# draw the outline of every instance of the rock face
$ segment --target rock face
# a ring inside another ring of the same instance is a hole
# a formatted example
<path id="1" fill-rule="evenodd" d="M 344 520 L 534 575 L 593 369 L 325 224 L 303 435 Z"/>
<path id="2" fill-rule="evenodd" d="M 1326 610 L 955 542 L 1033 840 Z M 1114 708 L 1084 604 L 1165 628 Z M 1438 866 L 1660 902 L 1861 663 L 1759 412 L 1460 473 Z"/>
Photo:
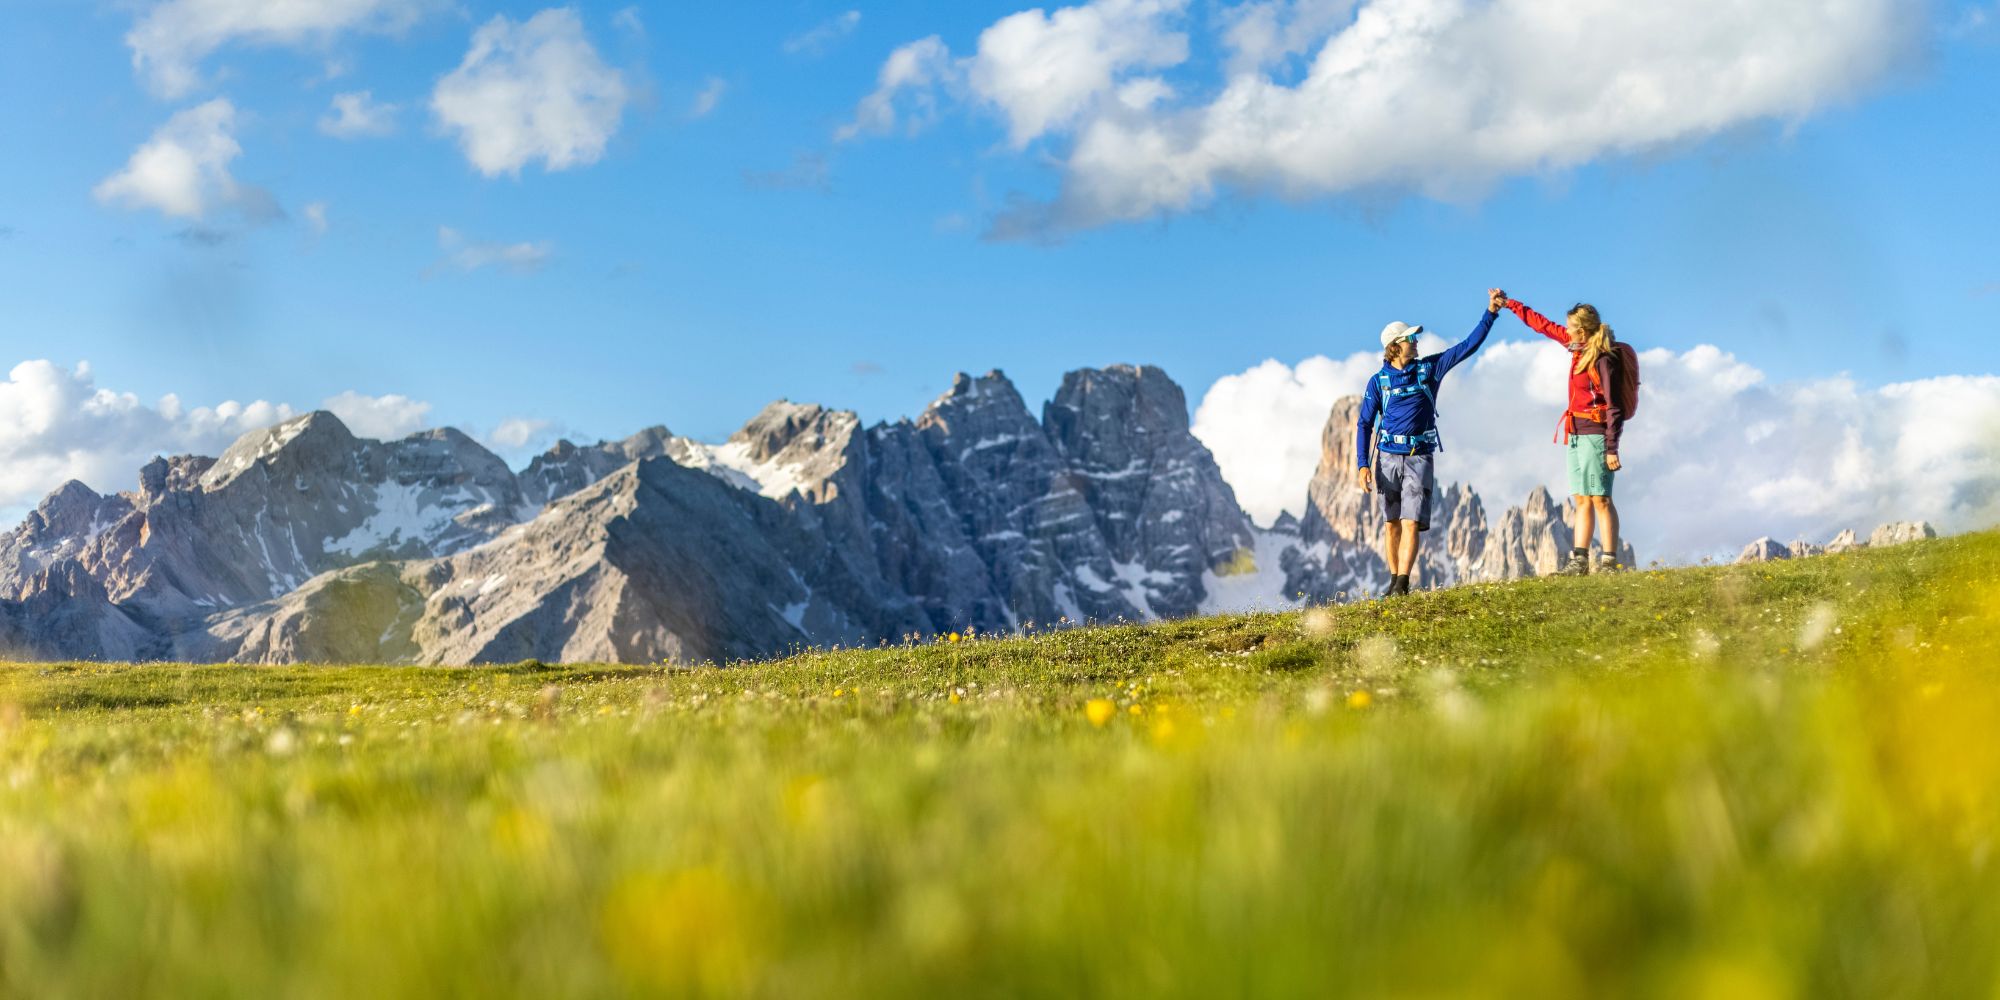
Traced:
<path id="1" fill-rule="evenodd" d="M 1783 545 L 1768 537 L 1759 539 L 1745 548 L 1735 561 L 1739 563 L 1763 562 L 1779 559 L 1798 559 L 1824 555 L 1834 555 L 1866 548 L 1890 546 L 1937 537 L 1936 529 L 1926 521 L 1892 522 L 1877 527 L 1867 541 L 1861 541 L 1853 529 L 1842 530 L 1824 546 L 1801 540 Z"/>
<path id="2" fill-rule="evenodd" d="M 1768 537 L 1763 537 L 1749 544 L 1734 561 L 1738 564 L 1758 563 L 1793 558 L 1790 548 Z"/>
<path id="3" fill-rule="evenodd" d="M 1206 449 L 1190 435 L 1184 394 L 1159 368 L 1122 366 L 1071 373 L 1038 422 L 1005 375 L 962 376 L 917 419 L 864 428 L 854 413 L 780 400 L 720 445 L 701 444 L 654 426 L 618 442 L 559 443 L 518 474 L 467 436 L 446 428 L 387 443 L 357 439 L 331 414 L 313 413 L 243 437 L 218 458 L 158 458 L 141 470 L 138 490 L 106 498 L 78 483 L 65 484 L 0 543 L 0 639 L 17 658 L 61 657 L 473 663 L 520 659 L 725 661 L 809 645 L 870 643 L 949 631 L 1191 614 L 1204 606 L 1214 573 L 1239 563 L 1259 539 Z"/>
<path id="4" fill-rule="evenodd" d="M 1868 543 L 1870 547 L 1884 547 L 1937 537 L 1935 529 L 1927 522 L 1894 522 L 1880 526 L 1872 533 Z"/>
<path id="5" fill-rule="evenodd" d="M 1370 596 L 1387 583 L 1380 517 L 1352 483 L 1354 397 L 1334 404 L 1303 518 L 1253 527 L 1207 449 L 1190 434 L 1185 395 L 1159 368 L 1117 366 L 1071 372 L 1037 419 L 1004 374 L 962 375 L 917 418 L 864 427 L 855 413 L 778 400 L 721 444 L 698 443 L 653 426 L 621 441 L 559 442 L 518 473 L 463 433 L 441 428 L 387 443 L 356 438 L 330 413 L 311 413 L 244 436 L 217 458 L 179 456 L 147 462 L 133 491 L 104 496 L 77 482 L 65 483 L 0 541 L 0 657 L 470 664 L 512 660 L 729 662 L 809 646 L 872 644 L 970 629 L 987 632 L 1091 621 L 1136 620 Z M 1416 581 L 1424 587 L 1553 573 L 1567 552 L 1573 513 L 1543 489 L 1491 517 L 1479 496 L 1463 485 L 1440 488 Z M 1873 545 L 1935 534 L 1918 524 L 1884 526 Z M 1757 550 L 1780 559 L 1816 550 L 1764 541 Z M 1850 531 L 1830 548 L 1859 544 Z"/>

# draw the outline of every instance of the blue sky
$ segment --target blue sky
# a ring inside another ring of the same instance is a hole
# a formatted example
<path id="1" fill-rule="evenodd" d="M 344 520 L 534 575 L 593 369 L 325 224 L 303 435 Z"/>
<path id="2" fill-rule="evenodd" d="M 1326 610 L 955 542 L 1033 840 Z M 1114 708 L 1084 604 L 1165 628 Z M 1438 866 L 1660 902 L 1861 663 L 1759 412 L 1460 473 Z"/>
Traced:
<path id="1" fill-rule="evenodd" d="M 1631 342 L 1679 351 L 1715 343 L 1774 380 L 1850 375 L 1864 386 L 2000 370 L 2000 258 L 1992 228 L 2000 207 L 1991 167 L 2000 130 L 2000 27 L 1988 4 L 1887 5 L 1921 24 L 1909 57 L 1798 115 L 1762 116 L 1566 166 L 1504 171 L 1440 198 L 1414 182 L 1290 198 L 1226 187 L 1196 205 L 1009 242 L 985 237 L 1009 199 L 1050 199 L 1062 183 L 1070 138 L 1054 131 L 1017 150 L 997 109 L 939 90 L 930 127 L 835 142 L 895 48 L 933 34 L 961 58 L 1019 4 L 574 4 L 586 41 L 629 90 L 601 155 L 559 170 L 533 159 L 515 174 L 483 175 L 428 106 L 490 18 L 526 22 L 542 4 L 426 5 L 401 31 L 341 30 L 282 43 L 236 38 L 193 60 L 199 82 L 169 98 L 136 71 L 125 35 L 164 3 L 13 0 L 0 26 L 0 348 L 7 361 L 89 362 L 94 384 L 150 402 L 172 392 L 189 405 L 264 399 L 304 408 L 342 392 L 404 395 L 430 404 L 427 421 L 487 431 L 512 418 L 549 422 L 546 435 L 618 436 L 651 422 L 714 441 L 777 396 L 858 409 L 868 420 L 914 415 L 961 370 L 1006 369 L 1036 406 L 1067 369 L 1128 361 L 1161 365 L 1198 401 L 1211 383 L 1260 363 L 1364 351 L 1389 318 L 1461 333 L 1494 282 L 1550 311 L 1590 298 Z M 93 196 L 172 115 L 220 96 L 237 110 L 231 178 L 268 194 L 285 218 L 256 222 L 225 208 L 192 220 Z M 1216 86 L 1218 4 L 1194 2 L 1176 17 L 1191 50 L 1172 77 L 1187 101 Z M 334 95 L 364 90 L 397 107 L 391 135 L 343 140 L 318 129 Z M 477 244 L 529 244 L 538 266 L 443 266 L 442 226 Z M 693 107 L 715 80 L 721 97 L 705 115 Z M 823 45 L 786 45 L 821 26 Z M 324 205 L 323 234 L 306 207 Z"/>

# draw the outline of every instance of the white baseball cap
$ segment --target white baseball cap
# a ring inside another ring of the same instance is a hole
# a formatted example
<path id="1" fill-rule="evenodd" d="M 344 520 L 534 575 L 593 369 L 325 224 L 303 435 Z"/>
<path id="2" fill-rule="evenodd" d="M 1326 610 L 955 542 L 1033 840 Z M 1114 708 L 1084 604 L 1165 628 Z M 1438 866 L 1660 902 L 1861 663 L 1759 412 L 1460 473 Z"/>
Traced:
<path id="1" fill-rule="evenodd" d="M 1388 323 L 1383 330 L 1381 336 L 1382 345 L 1385 349 L 1399 340 L 1415 340 L 1424 330 L 1423 326 L 1411 326 L 1400 321 Z"/>

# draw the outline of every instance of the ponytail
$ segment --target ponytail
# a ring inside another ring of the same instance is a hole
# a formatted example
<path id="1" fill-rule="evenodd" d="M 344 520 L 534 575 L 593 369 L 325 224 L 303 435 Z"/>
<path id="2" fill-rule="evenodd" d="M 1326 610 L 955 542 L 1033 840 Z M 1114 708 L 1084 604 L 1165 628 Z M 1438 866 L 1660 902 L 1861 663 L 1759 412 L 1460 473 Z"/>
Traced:
<path id="1" fill-rule="evenodd" d="M 1571 316 L 1582 312 L 1588 331 L 1582 349 L 1578 351 L 1573 371 L 1579 373 L 1591 370 L 1599 359 L 1612 353 L 1616 343 L 1613 329 L 1603 322 L 1597 310 L 1588 304 L 1581 304 L 1571 310 Z"/>

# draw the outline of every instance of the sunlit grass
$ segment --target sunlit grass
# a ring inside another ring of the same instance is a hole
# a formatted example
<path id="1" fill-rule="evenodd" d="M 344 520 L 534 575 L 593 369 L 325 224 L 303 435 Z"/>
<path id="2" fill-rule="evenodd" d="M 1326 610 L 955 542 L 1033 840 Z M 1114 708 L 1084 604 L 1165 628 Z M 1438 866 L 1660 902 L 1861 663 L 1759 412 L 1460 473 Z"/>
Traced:
<path id="1" fill-rule="evenodd" d="M 1463 588 L 1382 604 L 821 654 L 718 670 L 513 667 L 481 669 L 0 666 L 0 995 L 551 995 L 703 992 L 790 995 L 1407 994 L 1845 996 L 1992 994 L 2000 987 L 2000 880 L 1993 855 L 2000 828 L 2000 536 L 1988 535 L 1791 563 Z"/>

